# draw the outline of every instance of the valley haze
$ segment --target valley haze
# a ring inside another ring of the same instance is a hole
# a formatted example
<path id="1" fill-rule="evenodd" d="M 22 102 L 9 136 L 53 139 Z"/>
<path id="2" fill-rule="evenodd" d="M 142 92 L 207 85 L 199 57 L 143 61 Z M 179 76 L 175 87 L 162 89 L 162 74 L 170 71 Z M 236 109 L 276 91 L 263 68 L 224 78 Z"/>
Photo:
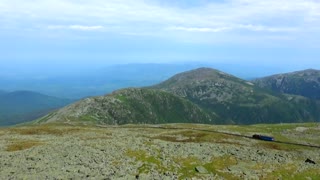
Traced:
<path id="1" fill-rule="evenodd" d="M 257 64 L 233 63 L 228 62 L 222 63 L 198 62 L 170 63 L 141 63 L 119 64 L 108 65 L 108 62 L 98 67 L 93 67 L 89 65 L 84 67 L 80 67 L 75 64 L 66 66 L 58 65 L 51 65 L 49 61 L 46 65 L 24 65 L 16 64 L 9 67 L 3 66 L 0 67 L 0 89 L 10 92 L 24 90 L 33 91 L 52 96 L 71 99 L 78 99 L 89 96 L 103 95 L 118 89 L 130 87 L 136 87 L 149 86 L 161 82 L 178 73 L 185 71 L 202 67 L 208 67 L 220 70 L 246 80 L 250 80 L 280 73 L 286 73 L 301 70 L 299 66 L 294 66 L 290 65 L 282 66 Z M 311 68 L 306 65 L 305 69 Z"/>
<path id="2" fill-rule="evenodd" d="M 54 81 L 74 76 L 95 72 L 100 68 L 120 64 L 143 64 L 147 63 L 166 64 L 180 64 L 199 63 L 208 64 L 197 67 L 212 67 L 243 78 L 256 78 L 278 73 L 289 72 L 311 68 L 320 69 L 320 30 L 320 2 L 312 0 L 271 0 L 265 1 L 245 0 L 203 0 L 199 1 L 181 0 L 174 1 L 164 0 L 111 0 L 107 1 L 99 0 L 89 1 L 59 0 L 55 2 L 48 0 L 27 2 L 23 0 L 2 0 L 0 4 L 0 17 L 1 21 L 0 34 L 0 78 L 9 81 L 13 79 L 26 79 L 25 89 L 23 85 L 0 85 L 1 89 L 6 88 L 11 91 L 15 90 L 37 90 L 37 83 L 33 87 L 27 82 L 30 78 L 41 85 L 44 82 L 38 80 L 50 78 L 53 85 L 40 90 L 45 94 L 70 98 L 72 94 L 65 94 L 48 90 L 62 87 L 56 87 Z M 78 97 L 94 93 L 93 89 L 90 93 L 80 93 L 73 96 Z M 78 90 L 76 85 L 72 85 L 74 90 Z M 249 74 L 243 72 L 255 72 Z M 179 70 L 174 73 L 183 72 Z"/>
<path id="3" fill-rule="evenodd" d="M 251 0 L 247 1 L 239 0 L 203 0 L 199 1 L 181 0 L 174 1 L 164 0 L 110 0 L 106 2 L 102 0 L 87 1 L 59 0 L 55 2 L 48 0 L 33 2 L 28 2 L 21 0 L 2 0 L 0 4 L 0 17 L 1 21 L 0 34 L 0 89 L 8 91 L 28 90 L 62 98 L 80 98 L 93 95 L 102 95 L 117 89 L 131 86 L 136 87 L 155 84 L 181 72 L 201 67 L 212 67 L 244 79 L 252 79 L 280 73 L 296 71 L 311 68 L 320 69 L 319 29 L 320 25 L 320 2 L 312 0 L 279 0 L 259 1 Z M 134 76 L 138 74 L 139 78 L 131 78 L 121 79 L 121 76 Z M 137 72 L 129 73 L 125 68 L 136 68 Z M 156 64 L 160 70 L 151 74 L 150 68 L 157 71 Z M 150 75 L 154 80 L 145 78 Z M 113 81 L 122 81 L 119 85 Z M 150 70 L 144 76 L 143 72 Z"/>

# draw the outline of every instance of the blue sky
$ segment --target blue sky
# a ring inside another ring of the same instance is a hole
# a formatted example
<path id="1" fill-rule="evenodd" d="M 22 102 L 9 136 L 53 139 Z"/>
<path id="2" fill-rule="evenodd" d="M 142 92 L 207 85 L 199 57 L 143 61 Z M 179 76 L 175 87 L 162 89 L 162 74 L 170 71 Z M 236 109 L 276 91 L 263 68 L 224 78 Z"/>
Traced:
<path id="1" fill-rule="evenodd" d="M 291 66 L 296 69 L 311 68 L 320 69 L 320 2 L 316 0 L 175 0 L 92 0 L 88 1 L 82 0 L 0 0 L 0 60 L 2 68 L 22 67 L 34 67 L 43 68 L 64 66 L 69 67 L 96 67 L 110 64 L 129 63 L 163 63 L 200 62 L 242 64 L 255 64 L 261 66 Z"/>

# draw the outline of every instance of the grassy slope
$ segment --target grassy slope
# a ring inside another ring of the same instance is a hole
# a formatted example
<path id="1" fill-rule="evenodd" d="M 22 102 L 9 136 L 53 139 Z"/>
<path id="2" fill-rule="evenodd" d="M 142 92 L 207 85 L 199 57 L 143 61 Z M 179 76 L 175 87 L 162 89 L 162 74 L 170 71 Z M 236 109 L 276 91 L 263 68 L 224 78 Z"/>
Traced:
<path id="1" fill-rule="evenodd" d="M 60 121 L 68 121 L 89 123 L 98 124 L 122 124 L 135 123 L 139 124 L 144 123 L 154 124 L 165 123 L 176 123 L 180 122 L 193 123 L 210 123 L 214 122 L 215 115 L 207 113 L 189 101 L 176 96 L 169 93 L 157 90 L 141 89 L 132 89 L 126 89 L 120 90 L 108 95 L 93 98 L 85 99 L 60 110 L 41 119 L 37 122 Z"/>

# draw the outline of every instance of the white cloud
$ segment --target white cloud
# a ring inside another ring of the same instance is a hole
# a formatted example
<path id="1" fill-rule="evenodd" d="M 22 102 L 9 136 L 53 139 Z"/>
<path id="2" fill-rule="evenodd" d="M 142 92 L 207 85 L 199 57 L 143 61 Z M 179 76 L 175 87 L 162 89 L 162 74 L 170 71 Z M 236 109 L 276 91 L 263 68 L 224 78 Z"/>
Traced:
<path id="1" fill-rule="evenodd" d="M 18 31 L 21 26 L 28 26 L 45 27 L 52 29 L 91 31 L 102 30 L 106 27 L 111 31 L 122 34 L 161 34 L 166 37 L 168 30 L 175 31 L 181 31 L 193 33 L 216 33 L 220 32 L 231 33 L 240 35 L 243 30 L 250 32 L 281 34 L 286 32 L 295 33 L 301 33 L 308 32 L 317 33 L 320 26 L 320 2 L 315 0 L 230 0 L 212 3 L 202 3 L 199 6 L 184 8 L 168 3 L 166 5 L 160 4 L 161 0 L 90 0 L 92 1 L 77 0 L 1 0 L 0 5 L 0 21 L 4 28 L 9 21 L 12 26 L 16 26 Z M 58 24 L 58 26 L 52 26 L 52 24 Z M 59 26 L 59 24 L 69 24 Z"/>
<path id="2" fill-rule="evenodd" d="M 298 28 L 290 27 L 271 27 L 259 25 L 255 25 L 249 24 L 247 25 L 238 25 L 237 28 L 242 29 L 253 31 L 257 31 L 260 32 L 258 31 L 273 32 L 273 33 L 280 32 L 292 32 L 300 30 Z"/>
<path id="3" fill-rule="evenodd" d="M 243 29 L 248 31 L 265 32 L 270 32 L 274 33 L 281 32 L 291 32 L 298 31 L 298 29 L 297 28 L 285 27 L 271 27 L 259 25 L 254 25 L 250 24 L 246 25 L 243 25 L 239 24 L 241 25 L 233 25 L 222 27 L 213 27 L 215 28 L 207 27 L 191 27 L 175 26 L 167 28 L 167 30 L 184 31 L 188 32 L 192 32 L 215 33 L 219 32 L 235 30 L 239 30 Z"/>
<path id="4" fill-rule="evenodd" d="M 231 28 L 225 27 L 211 28 L 207 28 L 201 27 L 203 28 L 195 27 L 188 27 L 176 26 L 172 26 L 174 27 L 170 27 L 166 29 L 171 30 L 183 31 L 192 32 L 206 32 L 204 33 L 213 32 L 220 32 L 225 31 Z"/>
<path id="5" fill-rule="evenodd" d="M 103 26 L 90 26 L 76 25 L 72 25 L 68 27 L 71 29 L 78 30 L 90 31 L 93 30 L 100 30 L 104 28 Z"/>
<path id="6" fill-rule="evenodd" d="M 105 28 L 102 26 L 92 26 L 76 25 L 67 25 L 69 26 L 61 25 L 50 25 L 48 26 L 47 27 L 47 28 L 52 30 L 59 29 L 67 29 L 74 30 L 89 31 L 101 30 Z"/>

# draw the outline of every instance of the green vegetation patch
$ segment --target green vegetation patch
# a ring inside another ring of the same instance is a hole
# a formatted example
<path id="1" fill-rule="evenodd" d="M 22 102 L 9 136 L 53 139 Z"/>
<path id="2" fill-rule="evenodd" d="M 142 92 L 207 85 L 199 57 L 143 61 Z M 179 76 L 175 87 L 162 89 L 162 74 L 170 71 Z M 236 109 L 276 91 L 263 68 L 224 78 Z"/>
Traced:
<path id="1" fill-rule="evenodd" d="M 135 150 L 129 149 L 128 151 L 127 149 L 126 155 L 129 157 L 134 158 L 138 161 L 140 161 L 144 164 L 138 168 L 138 172 L 139 174 L 144 173 L 149 173 L 152 169 L 156 169 L 159 172 L 164 172 L 168 171 L 170 167 L 164 167 L 159 159 L 159 158 L 157 155 L 156 157 L 149 154 L 146 151 L 142 150 Z"/>
<path id="2" fill-rule="evenodd" d="M 306 169 L 302 170 L 301 171 L 297 164 L 289 163 L 288 164 L 278 165 L 260 165 L 262 164 L 255 166 L 260 170 L 258 171 L 263 172 L 263 175 L 262 175 L 258 178 L 266 180 L 271 179 L 307 179 L 309 176 L 309 179 L 319 179 L 320 175 L 320 172 L 318 168 L 314 167 L 310 167 Z M 264 172 L 264 169 L 273 169 L 273 171 L 271 172 Z"/>
<path id="3" fill-rule="evenodd" d="M 173 161 L 178 165 L 178 169 L 179 179 L 185 179 L 192 178 L 196 177 L 201 179 L 205 174 L 218 175 L 216 176 L 222 177 L 228 179 L 235 179 L 237 178 L 230 173 L 227 169 L 229 167 L 237 164 L 237 160 L 233 156 L 229 156 L 213 157 L 210 163 L 205 163 L 205 164 L 198 159 L 197 157 L 191 157 L 179 157 L 173 158 Z M 196 169 L 198 166 L 202 167 L 207 170 L 207 173 L 203 174 L 199 173 Z"/>
<path id="4" fill-rule="evenodd" d="M 293 144 L 279 143 L 264 141 L 260 141 L 256 144 L 259 146 L 264 148 L 277 150 L 286 151 L 291 151 L 308 150 L 308 149 L 311 150 L 315 150 L 313 149 L 315 148 L 309 147 L 298 145 Z"/>
<path id="5" fill-rule="evenodd" d="M 93 116 L 89 115 L 84 115 L 80 117 L 79 116 L 78 120 L 88 122 L 92 122 L 92 123 L 96 122 L 96 120 Z"/>
<path id="6" fill-rule="evenodd" d="M 116 98 L 122 102 L 125 103 L 129 102 L 126 96 L 119 94 L 121 95 L 117 95 Z"/>
<path id="7" fill-rule="evenodd" d="M 293 179 L 306 179 L 308 177 L 312 179 L 319 179 L 320 177 L 320 172 L 318 168 L 311 168 L 306 170 L 305 170 L 301 172 L 296 173 L 293 175 Z"/>
<path id="8" fill-rule="evenodd" d="M 19 151 L 32 148 L 33 147 L 43 145 L 44 143 L 40 141 L 32 140 L 27 140 L 23 141 L 14 141 L 9 144 L 6 149 L 6 151 L 12 152 L 15 151 Z"/>
<path id="9" fill-rule="evenodd" d="M 66 134 L 80 132 L 86 130 L 82 127 L 78 126 L 79 127 L 67 126 L 57 125 L 51 124 L 47 124 L 45 125 L 35 126 L 31 126 L 12 128 L 8 130 L 12 133 L 16 133 L 22 135 L 53 135 L 60 136 Z"/>
<path id="10" fill-rule="evenodd" d="M 155 139 L 159 139 L 164 141 L 173 142 L 195 143 L 200 143 L 204 142 L 215 143 L 234 144 L 241 145 L 240 143 L 234 141 L 240 137 L 237 137 L 221 133 L 211 132 L 206 132 L 195 130 L 181 130 L 179 131 L 166 133 L 153 137 Z"/>
<path id="11" fill-rule="evenodd" d="M 229 167 L 237 164 L 238 163 L 237 159 L 233 156 L 226 155 L 224 156 L 218 157 L 214 157 L 212 158 L 210 163 L 205 164 L 204 167 L 211 173 L 216 174 L 227 179 L 238 179 L 230 173 L 227 169 Z"/>
<path id="12" fill-rule="evenodd" d="M 201 161 L 198 158 L 194 157 L 189 157 L 185 158 L 179 157 L 175 157 L 177 158 L 173 158 L 173 161 L 178 165 L 178 169 L 179 179 L 184 179 L 192 177 L 199 177 L 199 175 L 195 169 L 197 166 L 201 165 Z"/>

